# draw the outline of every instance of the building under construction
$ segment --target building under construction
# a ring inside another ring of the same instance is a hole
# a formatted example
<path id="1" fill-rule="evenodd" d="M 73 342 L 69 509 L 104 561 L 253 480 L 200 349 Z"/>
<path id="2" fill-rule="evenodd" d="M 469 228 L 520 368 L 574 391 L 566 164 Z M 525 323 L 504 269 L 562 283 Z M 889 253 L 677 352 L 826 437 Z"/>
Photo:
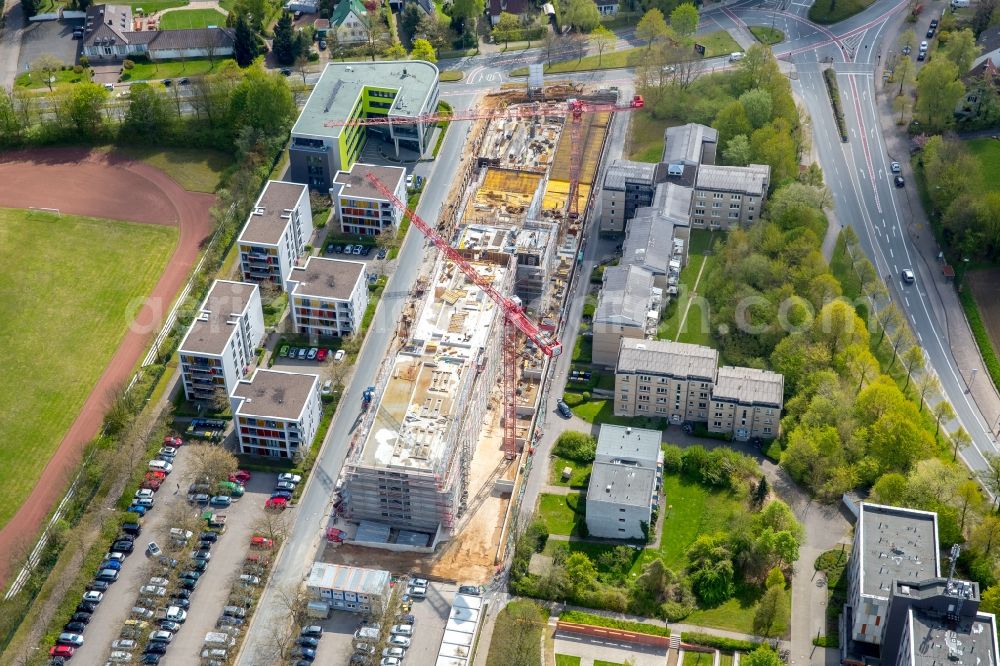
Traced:
<path id="1" fill-rule="evenodd" d="M 526 220 L 522 225 L 482 224 L 468 224 L 460 228 L 454 247 L 469 259 L 502 263 L 513 256 L 516 262 L 516 270 L 513 291 L 529 308 L 539 300 L 548 286 L 555 262 L 555 248 L 558 231 L 557 225 L 551 222 Z"/>
<path id="2" fill-rule="evenodd" d="M 377 541 L 429 548 L 450 537 L 469 500 L 469 470 L 500 366 L 503 317 L 499 307 L 452 262 L 438 258 L 424 298 L 406 315 L 413 318 L 405 342 L 395 358 L 385 364 L 373 401 L 357 431 L 362 440 L 353 446 L 345 466 L 346 519 L 360 523 L 356 541 Z M 474 268 L 503 293 L 511 293 L 514 278 L 513 261 L 506 255 L 501 263 L 478 261 Z"/>

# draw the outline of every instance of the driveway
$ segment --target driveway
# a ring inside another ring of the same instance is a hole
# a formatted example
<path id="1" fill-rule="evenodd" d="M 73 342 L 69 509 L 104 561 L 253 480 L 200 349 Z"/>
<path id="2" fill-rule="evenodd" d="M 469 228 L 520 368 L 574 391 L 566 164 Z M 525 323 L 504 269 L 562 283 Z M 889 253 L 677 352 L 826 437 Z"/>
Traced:
<path id="1" fill-rule="evenodd" d="M 18 64 L 19 73 L 27 70 L 35 59 L 44 54 L 51 54 L 68 65 L 75 64 L 80 41 L 72 39 L 73 24 L 65 21 L 44 21 L 31 24 L 24 28 Z M 3 38 L 8 38 L 6 33 Z"/>

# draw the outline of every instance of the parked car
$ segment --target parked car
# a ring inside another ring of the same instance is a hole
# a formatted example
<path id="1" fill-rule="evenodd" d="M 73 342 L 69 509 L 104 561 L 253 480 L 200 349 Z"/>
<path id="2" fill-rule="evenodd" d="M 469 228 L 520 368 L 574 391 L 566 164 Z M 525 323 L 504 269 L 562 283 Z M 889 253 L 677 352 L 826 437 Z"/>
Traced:
<path id="1" fill-rule="evenodd" d="M 332 387 L 333 381 L 328 379 L 323 383 L 321 390 L 321 395 L 332 395 Z"/>
<path id="2" fill-rule="evenodd" d="M 244 574 L 239 577 L 239 581 L 245 585 L 250 586 L 258 586 L 260 583 L 260 577 L 248 574 Z"/>
<path id="3" fill-rule="evenodd" d="M 169 603 L 172 607 L 176 607 L 180 609 L 187 610 L 190 608 L 190 600 L 186 598 L 174 597 L 169 600 Z"/>
<path id="4" fill-rule="evenodd" d="M 167 643 L 171 642 L 173 637 L 173 633 L 169 631 L 163 630 L 158 630 L 152 632 L 149 637 L 149 642 L 158 642 Z"/>
<path id="5" fill-rule="evenodd" d="M 242 626 L 245 622 L 244 618 L 240 618 L 223 614 L 218 618 L 217 623 L 217 627 L 234 626 Z"/>
<path id="6" fill-rule="evenodd" d="M 297 644 L 301 646 L 313 649 L 317 649 L 320 641 L 316 638 L 308 637 L 304 637 L 300 636 L 297 640 Z"/>
<path id="7" fill-rule="evenodd" d="M 127 663 L 131 662 L 133 657 L 132 653 L 120 650 L 116 650 L 111 652 L 108 658 L 110 662 L 117 663 Z"/>
<path id="8" fill-rule="evenodd" d="M 159 597 L 165 597 L 167 593 L 166 588 L 161 586 L 145 585 L 139 588 L 140 595 L 147 595 Z"/>
<path id="9" fill-rule="evenodd" d="M 346 355 L 346 353 L 342 348 L 335 353 L 334 357 L 334 361 L 339 363 L 343 361 Z"/>
<path id="10" fill-rule="evenodd" d="M 475 596 L 480 596 L 481 592 L 479 587 L 474 585 L 461 585 L 458 590 L 459 594 Z"/>
<path id="11" fill-rule="evenodd" d="M 381 260 L 386 258 L 387 256 L 387 250 L 384 248 L 380 248 L 376 256 L 377 259 Z"/>
<path id="12" fill-rule="evenodd" d="M 179 623 L 171 620 L 164 619 L 159 622 L 160 629 L 165 631 L 169 631 L 175 633 L 180 630 L 181 626 Z"/>
<path id="13" fill-rule="evenodd" d="M 149 585 L 160 586 L 166 587 L 170 585 L 169 580 L 163 577 L 157 576 L 155 577 L 151 577 L 148 582 Z"/>
<path id="14" fill-rule="evenodd" d="M 396 616 L 396 622 L 403 624 L 411 624 L 411 625 L 415 623 L 415 616 L 411 614 L 405 613 L 401 613 Z"/>
<path id="15" fill-rule="evenodd" d="M 99 570 L 106 569 L 120 570 L 122 565 L 121 561 L 115 560 L 104 560 L 99 567 Z"/>
<path id="16" fill-rule="evenodd" d="M 262 536 L 251 536 L 250 543 L 251 547 L 259 549 L 269 549 L 273 548 L 273 540 Z"/>
<path id="17" fill-rule="evenodd" d="M 146 508 L 147 510 L 153 508 L 155 502 L 153 498 L 149 497 L 150 498 L 141 498 L 133 500 L 133 505 L 140 506 Z"/>
<path id="18" fill-rule="evenodd" d="M 154 665 L 159 664 L 161 658 L 161 654 L 146 651 L 142 656 L 140 662 L 145 665 L 151 664 Z"/>
<path id="19" fill-rule="evenodd" d="M 277 490 L 271 493 L 271 499 L 280 499 L 291 500 L 292 496 L 292 492 L 281 490 Z"/>
<path id="20" fill-rule="evenodd" d="M 273 497 L 266 500 L 265 505 L 265 509 L 272 509 L 281 511 L 287 508 L 288 501 L 286 499 L 277 497 Z"/>
<path id="21" fill-rule="evenodd" d="M 75 652 L 75 648 L 73 646 L 65 645 L 54 645 L 49 652 L 50 656 L 55 657 L 71 658 Z"/>
<path id="22" fill-rule="evenodd" d="M 317 353 L 316 360 L 320 362 L 324 362 L 328 355 L 328 350 L 325 348 L 320 348 Z"/>
<path id="23" fill-rule="evenodd" d="M 209 502 L 211 506 L 216 507 L 224 508 L 230 506 L 232 502 L 232 498 L 227 495 L 216 495 L 218 496 L 213 496 Z"/>
<path id="24" fill-rule="evenodd" d="M 311 662 L 315 659 L 316 653 L 314 649 L 302 647 L 297 647 L 291 652 L 291 656 L 304 659 Z"/>
<path id="25" fill-rule="evenodd" d="M 82 646 L 84 642 L 84 638 L 81 634 L 68 632 L 62 632 L 57 638 L 57 643 L 69 645 L 76 647 Z"/>
<path id="26" fill-rule="evenodd" d="M 131 504 L 126 510 L 127 512 L 134 513 L 140 516 L 140 517 L 144 516 L 148 509 L 149 508 L 135 504 Z"/>
<path id="27" fill-rule="evenodd" d="M 287 482 L 293 484 L 297 484 L 301 482 L 302 478 L 300 475 L 288 473 L 279 474 L 277 478 L 279 482 Z"/>
<path id="28" fill-rule="evenodd" d="M 892 173 L 896 174 L 901 173 L 901 166 L 899 162 L 894 161 L 890 163 L 890 169 Z"/>
<path id="29" fill-rule="evenodd" d="M 290 492 L 294 491 L 296 485 L 292 483 L 284 481 L 278 481 L 275 486 L 275 491 L 285 491 Z"/>
<path id="30" fill-rule="evenodd" d="M 147 489 L 140 489 L 135 492 L 134 499 L 153 498 L 154 496 L 154 491 Z"/>
<path id="31" fill-rule="evenodd" d="M 150 471 L 161 471 L 168 475 L 170 474 L 173 468 L 173 465 L 167 462 L 160 460 L 152 460 L 148 462 L 148 467 Z"/>
<path id="32" fill-rule="evenodd" d="M 211 554 L 209 550 L 199 550 L 191 553 L 191 559 L 198 561 L 209 561 L 211 558 Z"/>
<path id="33" fill-rule="evenodd" d="M 417 599 L 421 599 L 426 598 L 427 588 L 424 586 L 416 586 L 408 588 L 408 594 L 413 598 Z"/>
<path id="34" fill-rule="evenodd" d="M 384 649 L 383 648 L 382 657 L 395 657 L 401 659 L 405 656 L 405 650 L 400 647 L 388 647 Z"/>
<path id="35" fill-rule="evenodd" d="M 383 657 L 380 662 L 380 666 L 399 666 L 403 663 L 399 658 L 393 657 Z"/>
<path id="36" fill-rule="evenodd" d="M 902 188 L 905 186 L 905 182 L 904 178 L 900 175 L 896 175 L 894 178 L 894 183 L 897 188 Z"/>
<path id="37" fill-rule="evenodd" d="M 399 624 L 391 626 L 390 633 L 394 635 L 409 636 L 413 636 L 413 625 L 405 624 Z"/>
<path id="38" fill-rule="evenodd" d="M 121 639 L 113 641 L 111 645 L 112 649 L 129 650 L 134 650 L 138 645 L 137 641 L 133 639 Z"/>
<path id="39" fill-rule="evenodd" d="M 164 437 L 163 445 L 171 446 L 177 448 L 183 446 L 183 439 L 177 436 L 171 436 L 169 435 Z"/>
<path id="40" fill-rule="evenodd" d="M 288 357 L 289 345 L 282 345 L 279 350 L 279 357 Z"/>
<path id="41" fill-rule="evenodd" d="M 237 618 L 246 618 L 246 609 L 238 606 L 228 605 L 223 608 L 223 615 L 229 616 Z"/>
<path id="42" fill-rule="evenodd" d="M 572 412 L 567 403 L 564 400 L 560 399 L 557 402 L 557 409 L 560 415 L 564 418 L 568 419 L 572 417 Z"/>
<path id="43" fill-rule="evenodd" d="M 297 356 L 297 360 L 304 360 L 307 358 L 309 350 L 303 347 L 298 349 Z"/>
<path id="44" fill-rule="evenodd" d="M 400 635 L 392 635 L 387 642 L 388 645 L 402 648 L 407 648 L 411 645 L 411 640 L 409 637 Z"/>
<path id="45" fill-rule="evenodd" d="M 93 613 L 97 611 L 98 604 L 94 602 L 85 601 L 79 603 L 76 608 L 76 612 L 80 612 Z"/>
<path id="46" fill-rule="evenodd" d="M 81 622 L 76 620 L 72 620 L 66 623 L 63 628 L 64 632 L 79 633 L 85 631 L 87 627 L 87 623 Z"/>
<path id="47" fill-rule="evenodd" d="M 151 642 L 146 645 L 145 651 L 146 653 L 157 654 L 165 654 L 167 649 L 167 642 Z"/>
<path id="48" fill-rule="evenodd" d="M 245 485 L 251 478 L 251 473 L 245 470 L 236 470 L 238 471 L 230 475 L 229 480 Z"/>
<path id="49" fill-rule="evenodd" d="M 318 354 L 318 348 L 314 347 L 310 348 L 307 354 L 307 359 L 310 360 L 315 360 Z"/>
<path id="50" fill-rule="evenodd" d="M 102 592 L 106 592 L 110 587 L 110 582 L 95 579 L 88 584 L 88 590 L 94 590 Z"/>
<path id="51" fill-rule="evenodd" d="M 309 625 L 302 628 L 300 632 L 300 636 L 318 638 L 322 636 L 323 629 L 318 625 Z"/>
<path id="52" fill-rule="evenodd" d="M 70 617 L 71 622 L 78 622 L 84 625 L 88 625 L 92 618 L 93 614 L 89 612 L 76 612 Z"/>

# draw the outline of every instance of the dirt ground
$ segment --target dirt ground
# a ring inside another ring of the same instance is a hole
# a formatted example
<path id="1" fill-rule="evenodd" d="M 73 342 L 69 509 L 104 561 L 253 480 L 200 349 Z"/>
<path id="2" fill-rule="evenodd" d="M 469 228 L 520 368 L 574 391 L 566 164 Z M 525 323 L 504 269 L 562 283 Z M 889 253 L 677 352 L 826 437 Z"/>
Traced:
<path id="1" fill-rule="evenodd" d="M 124 159 L 117 155 L 72 148 L 10 152 L 0 157 L 0 206 L 12 208 L 55 208 L 66 213 L 145 223 L 179 226 L 179 240 L 169 263 L 124 339 L 53 456 L 47 463 L 39 481 L 13 518 L 0 531 L 0 585 L 5 584 L 13 556 L 9 549 L 38 533 L 44 520 L 61 496 L 80 459 L 82 446 L 98 433 L 112 388 L 128 380 L 196 261 L 202 244 L 211 232 L 212 222 L 209 211 L 214 201 L 214 195 L 187 192 L 162 172 L 141 162 Z"/>
<path id="2" fill-rule="evenodd" d="M 510 500 L 509 495 L 501 495 L 493 490 L 476 506 L 472 506 L 473 513 L 467 516 L 459 534 L 431 554 L 400 553 L 346 544 L 327 544 L 321 561 L 359 566 L 375 566 L 398 574 L 414 572 L 433 579 L 456 581 L 460 583 L 486 583 L 494 574 L 494 559 L 502 528 L 502 522 Z M 493 476 L 504 459 L 502 448 L 502 430 L 499 426 L 499 413 L 495 410 L 489 410 L 472 465 L 470 481 L 470 504 L 476 502 L 477 495 L 488 481 L 491 487 L 495 482 Z M 516 468 L 513 463 L 502 468 L 500 476 L 512 480 Z"/>
<path id="3" fill-rule="evenodd" d="M 976 301 L 981 316 L 990 338 L 994 351 L 1000 354 L 1000 299 L 996 298 L 1000 290 L 1000 269 L 987 269 L 968 273 L 966 278 Z"/>

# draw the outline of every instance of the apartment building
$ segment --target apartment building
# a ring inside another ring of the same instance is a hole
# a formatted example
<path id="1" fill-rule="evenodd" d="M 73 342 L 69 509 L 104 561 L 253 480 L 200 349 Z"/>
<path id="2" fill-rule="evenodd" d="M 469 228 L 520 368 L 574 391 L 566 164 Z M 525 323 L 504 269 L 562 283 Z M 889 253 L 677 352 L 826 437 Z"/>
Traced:
<path id="1" fill-rule="evenodd" d="M 400 146 L 422 153 L 426 150 L 435 124 L 417 119 L 437 110 L 439 94 L 437 67 L 427 61 L 328 62 L 292 129 L 289 153 L 291 180 L 324 191 L 330 189 L 336 172 L 350 169 L 358 159 L 369 137 L 377 136 L 393 145 L 398 158 Z M 330 121 L 346 122 L 361 118 L 388 118 L 395 122 L 380 126 L 352 125 L 327 126 Z"/>
<path id="2" fill-rule="evenodd" d="M 381 166 L 357 163 L 347 171 L 338 171 L 330 186 L 330 193 L 342 231 L 348 233 L 374 236 L 386 231 L 393 233 L 397 230 L 402 219 L 403 211 L 397 208 L 367 180 L 366 175 L 371 173 L 401 200 L 406 201 L 405 169 L 401 167 Z"/>
<path id="3" fill-rule="evenodd" d="M 650 271 L 635 265 L 608 266 L 603 273 L 603 282 L 593 320 L 593 340 L 592 363 L 613 368 L 618 358 L 620 342 L 623 337 L 641 339 L 656 333 L 662 300 L 662 290 L 654 286 L 654 276 Z"/>
<path id="4" fill-rule="evenodd" d="M 646 532 L 652 528 L 652 512 L 657 507 L 661 486 L 663 458 L 661 447 L 662 431 L 603 424 L 600 430 L 586 499 L 586 521 L 589 534 L 594 537 L 645 540 Z"/>
<path id="5" fill-rule="evenodd" d="M 258 368 L 250 378 L 241 380 L 232 392 L 231 405 L 241 453 L 280 459 L 299 459 L 307 453 L 317 432 L 321 418 L 320 382 L 318 375 L 294 373 Z"/>
<path id="6" fill-rule="evenodd" d="M 385 608 L 391 592 L 391 576 L 389 571 L 315 562 L 306 581 L 306 589 L 314 599 L 328 603 L 332 609 L 351 612 L 379 614 Z"/>
<path id="7" fill-rule="evenodd" d="M 691 221 L 694 228 L 727 229 L 734 225 L 744 226 L 759 218 L 769 188 L 770 166 L 752 164 L 747 167 L 705 165 L 699 166 L 695 182 Z"/>
<path id="8" fill-rule="evenodd" d="M 663 165 L 617 159 L 612 161 L 606 169 L 601 191 L 601 215 L 600 232 L 612 234 L 624 232 L 627 221 L 634 217 L 636 209 L 652 205 L 656 184 L 662 181 Z"/>
<path id="9" fill-rule="evenodd" d="M 254 206 L 240 234 L 238 242 L 241 270 L 244 280 L 248 282 L 271 281 L 285 290 L 293 267 L 306 254 L 305 247 L 312 235 L 313 223 L 308 188 L 302 184 L 277 181 L 269 181 Z"/>
<path id="10" fill-rule="evenodd" d="M 1000 663 L 995 616 L 980 610 L 981 595 L 978 583 L 941 575 L 940 548 L 936 513 L 861 502 L 859 508 L 853 546 L 848 564 L 848 600 L 844 608 L 844 622 L 850 633 L 850 639 L 845 646 L 846 663 L 879 663 L 897 666 L 928 666 L 948 664 L 975 666 Z M 950 558 L 956 558 L 960 551 L 953 546 Z"/>
<path id="11" fill-rule="evenodd" d="M 657 186 L 653 206 L 638 209 L 634 218 L 629 222 L 623 244 L 622 263 L 644 267 L 653 274 L 655 286 L 665 290 L 667 294 L 676 294 L 681 270 L 687 262 L 687 247 L 690 236 L 690 223 L 687 213 L 692 190 L 668 182 Z"/>
<path id="12" fill-rule="evenodd" d="M 713 349 L 697 345 L 669 341 L 645 340 L 623 337 L 615 372 L 615 415 L 620 416 L 644 416 L 667 419 L 672 423 L 680 424 L 689 421 L 707 421 L 712 388 L 715 381 L 718 363 L 718 353 Z"/>
<path id="13" fill-rule="evenodd" d="M 718 132 L 714 128 L 695 123 L 687 124 L 667 128 L 664 133 L 664 149 L 661 162 L 674 165 L 697 166 L 703 164 L 714 164 L 718 145 Z"/>
<path id="14" fill-rule="evenodd" d="M 745 441 L 752 438 L 773 439 L 778 436 L 780 416 L 783 405 L 783 375 L 770 371 L 751 368 L 724 366 L 718 370 L 711 398 L 708 428 L 710 432 L 732 433 L 737 441 Z"/>
<path id="15" fill-rule="evenodd" d="M 311 256 L 302 267 L 295 267 L 289 280 L 290 304 L 294 329 L 297 334 L 322 337 L 342 337 L 352 335 L 359 331 L 368 302 L 367 274 L 364 262 L 333 259 Z"/>
<path id="16" fill-rule="evenodd" d="M 185 398 L 192 401 L 213 401 L 232 394 L 238 382 L 248 374 L 255 364 L 255 353 L 265 334 L 263 315 L 259 287 L 255 284 L 220 280 L 216 280 L 179 346 L 179 354 Z"/>

